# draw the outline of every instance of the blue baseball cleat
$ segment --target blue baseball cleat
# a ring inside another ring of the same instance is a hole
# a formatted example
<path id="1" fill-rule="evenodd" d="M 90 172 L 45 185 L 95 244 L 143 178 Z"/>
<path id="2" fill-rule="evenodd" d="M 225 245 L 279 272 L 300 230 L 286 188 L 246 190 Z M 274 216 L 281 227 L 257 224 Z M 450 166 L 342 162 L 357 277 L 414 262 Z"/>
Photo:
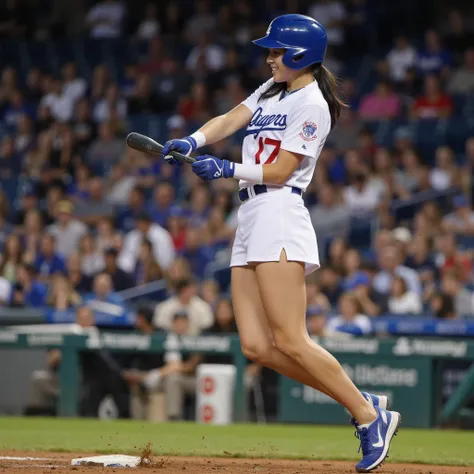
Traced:
<path id="1" fill-rule="evenodd" d="M 352 422 L 356 428 L 355 436 L 360 440 L 360 445 L 359 452 L 362 448 L 363 459 L 355 466 L 358 473 L 368 473 L 378 468 L 387 457 L 392 439 L 397 433 L 402 420 L 399 412 L 389 411 L 375 406 L 378 415 L 377 419 L 369 425 L 359 426 L 356 422 Z"/>
<path id="2" fill-rule="evenodd" d="M 388 397 L 383 395 L 377 395 L 365 392 L 361 392 L 364 397 L 365 398 L 375 407 L 379 407 L 387 411 L 390 407 L 390 403 Z"/>

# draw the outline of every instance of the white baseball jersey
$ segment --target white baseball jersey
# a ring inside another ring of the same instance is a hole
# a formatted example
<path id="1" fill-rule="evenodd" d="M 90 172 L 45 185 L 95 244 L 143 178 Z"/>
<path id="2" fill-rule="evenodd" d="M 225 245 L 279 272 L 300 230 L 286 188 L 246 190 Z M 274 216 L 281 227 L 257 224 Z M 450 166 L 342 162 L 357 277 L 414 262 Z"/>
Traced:
<path id="1" fill-rule="evenodd" d="M 286 186 L 293 186 L 305 191 L 312 179 L 317 161 L 331 128 L 331 119 L 328 105 L 322 94 L 316 81 L 300 89 L 291 92 L 282 97 L 280 93 L 268 99 L 259 100 L 261 94 L 271 86 L 273 78 L 263 84 L 242 103 L 252 111 L 253 115 L 247 128 L 242 147 L 243 163 L 254 164 L 269 164 L 276 161 L 280 149 L 304 155 L 304 159 L 286 182 Z M 239 184 L 241 188 L 250 186 L 252 183 L 241 180 Z"/>

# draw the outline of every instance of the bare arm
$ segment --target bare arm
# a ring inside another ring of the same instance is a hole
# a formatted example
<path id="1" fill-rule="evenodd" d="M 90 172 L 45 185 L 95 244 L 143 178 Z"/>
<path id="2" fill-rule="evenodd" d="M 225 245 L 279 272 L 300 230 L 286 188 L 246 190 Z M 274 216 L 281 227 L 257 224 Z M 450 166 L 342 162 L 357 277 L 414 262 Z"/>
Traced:
<path id="1" fill-rule="evenodd" d="M 202 126 L 198 131 L 204 134 L 206 138 L 206 144 L 210 144 L 218 142 L 234 134 L 235 132 L 249 123 L 253 113 L 244 105 L 240 104 L 227 113 L 216 117 L 212 119 Z"/>
<path id="2" fill-rule="evenodd" d="M 297 168 L 303 158 L 303 155 L 298 154 L 284 150 L 280 150 L 276 162 L 269 164 L 263 164 L 263 183 L 268 184 L 273 184 L 284 185 L 290 176 Z"/>

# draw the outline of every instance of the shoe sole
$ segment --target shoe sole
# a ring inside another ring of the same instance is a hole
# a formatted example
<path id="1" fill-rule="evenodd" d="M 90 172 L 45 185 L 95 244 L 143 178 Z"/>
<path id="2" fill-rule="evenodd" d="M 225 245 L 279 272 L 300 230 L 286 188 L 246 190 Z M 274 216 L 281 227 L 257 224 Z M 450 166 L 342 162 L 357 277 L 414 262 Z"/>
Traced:
<path id="1" fill-rule="evenodd" d="M 379 460 L 367 468 L 356 468 L 357 473 L 368 473 L 373 471 L 380 467 L 388 456 L 391 442 L 393 438 L 397 435 L 402 421 L 401 416 L 398 412 L 391 412 L 392 418 L 387 434 L 385 442 L 385 448 Z"/>

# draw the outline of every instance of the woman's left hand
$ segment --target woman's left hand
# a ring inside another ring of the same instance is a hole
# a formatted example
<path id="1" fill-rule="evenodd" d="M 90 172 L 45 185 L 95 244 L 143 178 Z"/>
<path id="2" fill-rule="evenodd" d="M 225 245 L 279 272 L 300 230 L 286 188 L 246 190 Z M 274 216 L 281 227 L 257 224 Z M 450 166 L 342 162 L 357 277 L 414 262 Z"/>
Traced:
<path id="1" fill-rule="evenodd" d="M 222 178 L 228 178 L 233 177 L 233 168 L 228 160 L 224 160 L 210 155 L 203 155 L 196 157 L 196 161 L 192 165 L 193 172 L 203 180 L 212 180 Z"/>

